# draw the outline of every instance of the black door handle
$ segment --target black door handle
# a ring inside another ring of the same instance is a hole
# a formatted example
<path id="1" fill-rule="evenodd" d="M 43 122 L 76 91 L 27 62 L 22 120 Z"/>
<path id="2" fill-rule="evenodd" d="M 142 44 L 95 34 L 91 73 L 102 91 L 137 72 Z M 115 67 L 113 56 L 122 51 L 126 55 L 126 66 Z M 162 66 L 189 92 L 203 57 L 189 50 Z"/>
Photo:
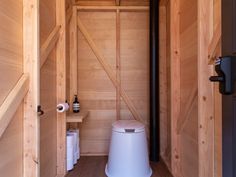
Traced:
<path id="1" fill-rule="evenodd" d="M 208 79 L 212 82 L 224 82 L 224 78 L 221 76 L 212 76 Z"/>

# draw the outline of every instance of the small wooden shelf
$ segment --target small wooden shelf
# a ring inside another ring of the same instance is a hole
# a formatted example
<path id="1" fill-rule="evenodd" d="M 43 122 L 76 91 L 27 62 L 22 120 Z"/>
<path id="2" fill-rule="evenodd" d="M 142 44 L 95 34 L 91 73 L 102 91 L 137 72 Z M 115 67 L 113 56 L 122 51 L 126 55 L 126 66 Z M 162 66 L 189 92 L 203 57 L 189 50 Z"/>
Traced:
<path id="1" fill-rule="evenodd" d="M 67 123 L 79 123 L 83 122 L 83 119 L 87 117 L 89 112 L 90 111 L 83 111 L 85 110 L 81 111 L 78 113 L 69 113 L 67 116 Z"/>

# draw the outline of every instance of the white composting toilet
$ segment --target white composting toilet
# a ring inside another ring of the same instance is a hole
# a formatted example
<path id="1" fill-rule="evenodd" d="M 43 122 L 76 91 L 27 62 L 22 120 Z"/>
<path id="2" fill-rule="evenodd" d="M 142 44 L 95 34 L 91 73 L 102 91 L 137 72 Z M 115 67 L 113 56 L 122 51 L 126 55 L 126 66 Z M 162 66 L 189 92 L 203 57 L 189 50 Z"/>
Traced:
<path id="1" fill-rule="evenodd" d="M 108 162 L 106 166 L 105 172 L 108 177 L 150 177 L 152 173 L 149 163 L 146 134 L 145 131 L 145 126 L 141 123 L 135 120 L 120 120 L 113 123 L 112 128 L 112 134 Z"/>

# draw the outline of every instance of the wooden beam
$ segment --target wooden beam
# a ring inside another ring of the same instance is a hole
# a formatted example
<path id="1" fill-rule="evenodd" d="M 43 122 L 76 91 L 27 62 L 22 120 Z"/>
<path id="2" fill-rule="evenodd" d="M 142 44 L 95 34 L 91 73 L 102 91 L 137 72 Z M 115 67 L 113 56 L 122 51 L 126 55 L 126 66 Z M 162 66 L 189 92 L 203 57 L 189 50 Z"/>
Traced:
<path id="1" fill-rule="evenodd" d="M 56 52 L 57 64 L 57 103 L 61 103 L 65 102 L 66 98 L 66 13 L 65 0 L 57 0 L 56 3 L 56 22 L 57 26 L 61 26 L 60 35 L 59 39 L 57 43 Z M 65 176 L 66 172 L 66 113 L 57 113 L 57 175 Z"/>
<path id="2" fill-rule="evenodd" d="M 40 149 L 39 151 L 40 146 L 39 119 L 37 111 L 37 108 L 40 103 L 40 98 L 39 94 L 40 88 L 40 48 L 39 41 L 40 43 L 39 36 L 39 0 L 23 0 L 23 37 L 24 69 L 24 73 L 29 75 L 29 91 L 24 100 L 24 121 L 23 125 L 24 129 L 24 144 L 23 142 L 24 150 L 24 158 L 23 177 L 40 177 L 40 164 L 39 160 L 40 156 Z"/>
<path id="3" fill-rule="evenodd" d="M 120 82 L 116 80 L 116 75 L 113 71 L 112 69 L 106 61 L 97 47 L 90 35 L 85 27 L 82 23 L 79 17 L 77 19 L 77 23 L 80 30 L 82 34 L 83 34 L 89 45 L 93 51 L 99 62 L 102 66 L 108 76 L 112 82 L 115 87 L 115 88 L 120 87 Z M 128 96 L 122 88 L 121 86 L 120 91 L 121 96 L 131 112 L 135 119 L 142 121 L 143 120 L 141 116 L 140 116 L 132 102 L 129 98 Z"/>
<path id="4" fill-rule="evenodd" d="M 56 26 L 50 34 L 44 43 L 41 48 L 40 55 L 41 56 L 40 59 L 40 66 L 42 67 L 46 61 L 49 55 L 56 45 L 57 42 L 60 34 L 60 26 Z"/>
<path id="5" fill-rule="evenodd" d="M 11 91 L 4 101 L 0 107 L 0 139 L 3 134 L 11 121 L 20 104 L 21 104 L 28 90 L 29 86 L 29 76 L 26 74 L 24 74 L 20 79 L 13 89 Z"/>
<path id="6" fill-rule="evenodd" d="M 220 52 L 219 48 L 220 50 L 221 38 L 221 25 L 222 24 L 218 23 L 216 29 L 213 34 L 213 36 L 208 48 L 208 56 L 209 62 L 210 64 L 214 63 L 215 59 L 219 57 L 220 56 Z"/>
<path id="7" fill-rule="evenodd" d="M 77 53 L 77 43 L 78 39 L 77 32 L 78 34 L 77 17 L 77 8 L 75 7 L 73 7 L 73 13 L 72 18 L 70 24 L 70 103 L 72 103 L 74 98 L 74 95 L 77 94 L 78 88 L 77 90 L 78 84 L 78 66 L 77 62 L 78 58 Z M 72 105 L 70 108 L 71 112 L 72 110 Z"/>
<path id="8" fill-rule="evenodd" d="M 121 65 L 120 60 L 120 12 L 121 11 L 117 10 L 116 15 L 116 78 L 119 83 L 121 82 L 120 77 L 121 79 L 120 74 L 120 63 Z M 119 121 L 120 117 L 121 102 L 120 99 L 120 83 L 116 89 L 116 106 L 117 118 Z"/>
<path id="9" fill-rule="evenodd" d="M 112 11 L 110 10 L 114 11 L 118 10 L 125 11 L 147 11 L 149 10 L 149 6 L 76 6 L 78 10 L 105 10 Z"/>
<path id="10" fill-rule="evenodd" d="M 159 0 L 159 6 L 166 6 L 168 4 L 169 0 Z"/>
<path id="11" fill-rule="evenodd" d="M 81 0 L 83 1 L 77 1 L 73 4 L 75 5 L 84 6 L 92 6 L 90 5 L 95 6 L 113 6 L 117 5 L 115 3 L 115 1 L 111 0 L 113 1 L 109 0 L 101 0 L 97 1 L 91 0 L 85 0 L 87 1 Z"/>
<path id="12" fill-rule="evenodd" d="M 120 6 L 120 0 L 115 0 L 115 2 L 116 6 Z"/>
<path id="13" fill-rule="evenodd" d="M 66 24 L 69 25 L 70 23 L 71 17 L 72 19 L 73 12 L 73 8 L 71 7 L 72 8 L 68 8 L 66 12 Z"/>
<path id="14" fill-rule="evenodd" d="M 214 166 L 215 159 L 214 148 L 215 141 L 214 143 L 215 136 L 214 127 L 214 84 L 209 81 L 209 77 L 213 75 L 213 65 L 209 65 L 208 55 L 208 51 L 210 40 L 213 35 L 213 13 L 214 15 L 213 6 L 213 0 L 199 0 L 198 3 L 198 123 L 199 127 L 198 136 L 199 160 L 199 177 L 211 177 L 215 176 L 214 171 L 215 167 Z"/>
<path id="15" fill-rule="evenodd" d="M 170 47 L 171 53 L 170 51 L 171 73 L 171 91 L 170 95 L 171 107 L 171 155 L 171 164 L 172 172 L 173 176 L 183 176 L 181 170 L 180 157 L 181 153 L 180 148 L 179 142 L 180 143 L 179 137 L 177 133 L 177 128 L 178 124 L 177 120 L 180 115 L 180 65 L 180 4 L 179 0 L 174 0 L 170 1 L 170 14 L 171 18 L 170 25 Z"/>

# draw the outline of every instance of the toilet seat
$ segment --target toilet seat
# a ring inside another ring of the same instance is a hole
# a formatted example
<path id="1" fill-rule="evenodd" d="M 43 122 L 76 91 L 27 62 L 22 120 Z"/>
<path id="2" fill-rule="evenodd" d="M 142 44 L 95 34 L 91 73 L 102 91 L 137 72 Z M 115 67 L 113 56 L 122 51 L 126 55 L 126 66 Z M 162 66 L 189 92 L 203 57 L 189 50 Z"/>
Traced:
<path id="1" fill-rule="evenodd" d="M 116 132 L 125 133 L 136 133 L 145 131 L 145 125 L 140 122 L 136 120 L 119 120 L 115 122 L 112 125 L 112 130 Z"/>

